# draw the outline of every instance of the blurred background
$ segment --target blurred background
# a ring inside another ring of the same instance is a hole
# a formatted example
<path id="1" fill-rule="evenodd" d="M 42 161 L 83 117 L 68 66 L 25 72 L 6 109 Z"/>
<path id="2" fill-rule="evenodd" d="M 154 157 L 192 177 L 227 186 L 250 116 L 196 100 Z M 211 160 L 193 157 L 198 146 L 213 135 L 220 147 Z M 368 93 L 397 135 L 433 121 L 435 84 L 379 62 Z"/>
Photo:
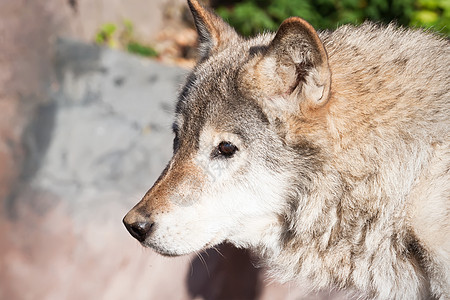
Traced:
<path id="1" fill-rule="evenodd" d="M 171 156 L 172 140 L 170 130 L 176 93 L 196 58 L 196 35 L 186 3 L 182 0 L 0 0 L 0 299 L 346 299 L 343 295 L 328 291 L 312 295 L 296 285 L 280 285 L 267 280 L 263 270 L 255 269 L 252 264 L 253 258 L 245 251 L 224 245 L 219 248 L 220 252 L 208 251 L 199 256 L 166 259 L 140 246 L 126 231 L 122 224 L 122 217 L 142 196 L 153 183 Z M 245 36 L 276 28 L 284 18 L 294 15 L 303 17 L 319 29 L 332 29 L 343 23 L 359 23 L 367 19 L 384 22 L 394 21 L 403 26 L 426 27 L 446 37 L 450 34 L 450 0 L 272 0 L 211 0 L 208 4 Z"/>

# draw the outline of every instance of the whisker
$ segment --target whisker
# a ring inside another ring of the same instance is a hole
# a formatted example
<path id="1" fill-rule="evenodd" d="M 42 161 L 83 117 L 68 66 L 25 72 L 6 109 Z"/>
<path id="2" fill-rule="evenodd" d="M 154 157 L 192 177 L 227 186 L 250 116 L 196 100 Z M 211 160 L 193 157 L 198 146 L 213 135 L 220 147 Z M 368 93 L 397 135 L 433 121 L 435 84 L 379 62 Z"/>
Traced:
<path id="1" fill-rule="evenodd" d="M 225 258 L 225 257 L 220 251 L 217 247 L 218 246 L 214 246 L 210 248 L 214 250 L 223 258 Z"/>
<path id="2" fill-rule="evenodd" d="M 200 252 L 197 251 L 195 252 L 197 256 L 202 263 L 204 265 L 208 275 L 209 278 L 210 276 L 210 274 L 208 266 L 205 259 L 204 258 Z"/>

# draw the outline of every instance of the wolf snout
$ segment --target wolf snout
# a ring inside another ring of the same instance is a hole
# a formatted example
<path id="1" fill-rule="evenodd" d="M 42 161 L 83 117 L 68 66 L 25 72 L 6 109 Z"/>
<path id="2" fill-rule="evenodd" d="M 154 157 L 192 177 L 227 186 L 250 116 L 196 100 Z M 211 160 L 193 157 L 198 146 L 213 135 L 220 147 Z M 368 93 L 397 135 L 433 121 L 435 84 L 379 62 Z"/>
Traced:
<path id="1" fill-rule="evenodd" d="M 124 224 L 129 233 L 140 242 L 142 242 L 148 237 L 152 230 L 154 226 L 154 222 L 152 220 L 148 219 L 142 219 L 144 218 L 139 219 L 135 217 L 131 214 L 133 212 L 130 212 L 124 217 L 123 222 Z"/>

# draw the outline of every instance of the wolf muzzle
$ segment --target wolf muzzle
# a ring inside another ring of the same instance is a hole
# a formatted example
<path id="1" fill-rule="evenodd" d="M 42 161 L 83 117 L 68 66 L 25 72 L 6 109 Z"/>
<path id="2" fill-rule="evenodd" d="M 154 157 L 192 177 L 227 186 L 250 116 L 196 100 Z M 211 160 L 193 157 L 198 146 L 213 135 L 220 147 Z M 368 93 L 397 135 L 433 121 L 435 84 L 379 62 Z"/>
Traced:
<path id="1" fill-rule="evenodd" d="M 147 218 L 132 210 L 124 217 L 123 222 L 126 228 L 132 236 L 142 243 L 150 234 L 154 226 L 154 222 Z"/>

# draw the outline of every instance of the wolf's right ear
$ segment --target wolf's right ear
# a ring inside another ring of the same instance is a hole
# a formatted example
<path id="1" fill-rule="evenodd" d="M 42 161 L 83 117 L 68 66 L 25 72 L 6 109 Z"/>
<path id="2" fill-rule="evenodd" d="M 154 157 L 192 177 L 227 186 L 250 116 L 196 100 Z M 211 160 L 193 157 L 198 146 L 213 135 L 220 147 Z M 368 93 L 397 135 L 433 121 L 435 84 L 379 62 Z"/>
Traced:
<path id="1" fill-rule="evenodd" d="M 240 38 L 233 28 L 228 25 L 225 21 L 211 11 L 206 8 L 196 0 L 187 0 L 190 9 L 192 13 L 199 38 L 200 61 L 215 53 L 219 52 L 225 48 L 234 40 L 239 40 Z"/>

